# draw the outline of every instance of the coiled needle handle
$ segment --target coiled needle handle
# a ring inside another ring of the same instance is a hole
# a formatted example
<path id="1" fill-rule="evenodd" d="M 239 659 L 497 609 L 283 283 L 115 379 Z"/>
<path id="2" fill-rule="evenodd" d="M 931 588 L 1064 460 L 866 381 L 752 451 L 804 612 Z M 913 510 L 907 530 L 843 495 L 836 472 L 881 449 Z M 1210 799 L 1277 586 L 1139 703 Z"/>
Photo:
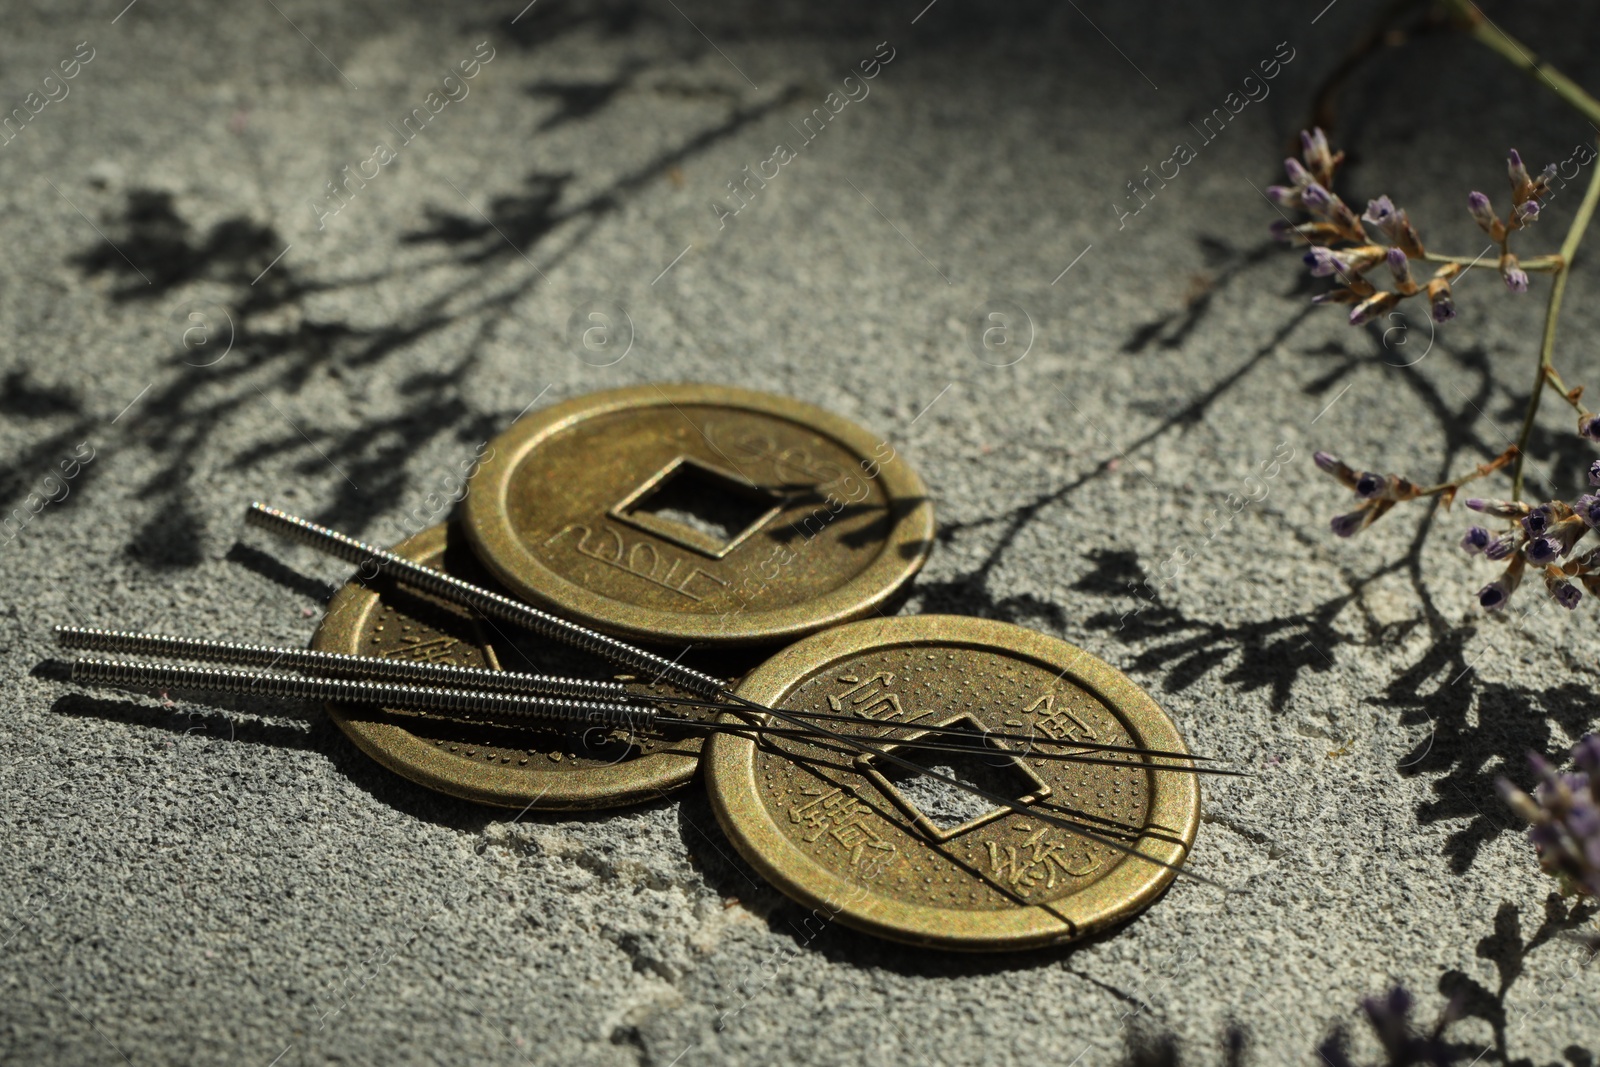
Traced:
<path id="1" fill-rule="evenodd" d="M 591 629 L 433 569 L 331 529 L 255 501 L 246 512 L 247 523 L 286 538 L 295 540 L 360 566 L 369 562 L 409 585 L 600 656 L 618 664 L 642 671 L 687 691 L 712 699 L 726 695 L 726 682 Z"/>
<path id="2" fill-rule="evenodd" d="M 556 727 L 596 727 L 640 732 L 651 728 L 658 717 L 653 709 L 613 703 L 585 701 L 476 690 L 449 689 L 355 679 L 307 677 L 266 672 L 90 658 L 72 663 L 72 680 L 79 684 L 133 689 L 231 693 L 358 702 L 417 711 L 478 714 L 504 717 Z"/>
<path id="3" fill-rule="evenodd" d="M 473 688 L 604 701 L 623 701 L 629 695 L 622 683 L 488 669 L 374 656 L 360 656 L 321 650 L 281 647 L 160 634 L 65 626 L 56 626 L 55 635 L 62 648 L 119 655 L 187 659 L 270 669 L 302 671 L 327 676 L 463 689 Z"/>

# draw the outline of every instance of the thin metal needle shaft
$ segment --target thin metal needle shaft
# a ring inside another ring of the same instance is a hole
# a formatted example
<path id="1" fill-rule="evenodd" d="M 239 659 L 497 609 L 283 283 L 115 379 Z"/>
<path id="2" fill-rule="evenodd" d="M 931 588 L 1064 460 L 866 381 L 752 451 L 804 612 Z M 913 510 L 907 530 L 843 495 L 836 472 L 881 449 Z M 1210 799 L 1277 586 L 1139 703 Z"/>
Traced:
<path id="1" fill-rule="evenodd" d="M 726 693 L 725 682 L 617 639 L 414 562 L 396 554 L 255 501 L 246 512 L 246 522 L 362 566 L 369 564 L 409 584 L 455 602 L 651 675 L 686 690 L 712 699 Z"/>
<path id="2" fill-rule="evenodd" d="M 73 679 L 78 682 L 142 688 L 166 688 L 364 701 L 423 711 L 505 716 L 551 725 L 640 729 L 678 727 L 717 732 L 755 731 L 795 739 L 815 739 L 813 732 L 762 726 L 757 727 L 662 716 L 650 710 L 623 705 L 531 697 L 460 689 L 443 689 L 392 682 L 278 675 L 269 672 L 222 670 L 171 665 L 89 659 L 73 664 Z M 1131 767 L 1142 766 L 1124 761 L 1076 757 L 1065 753 L 1034 756 Z M 908 746 L 929 751 L 969 754 L 971 749 L 913 742 Z M 1153 769 L 1198 770 L 1145 764 Z"/>
<path id="3" fill-rule="evenodd" d="M 1041 809 L 1042 805 L 1031 805 L 994 793 L 951 776 L 934 771 L 888 751 L 817 724 L 811 724 L 795 718 L 782 710 L 767 707 L 724 689 L 729 699 L 748 708 L 750 715 L 772 715 L 802 730 L 808 730 L 874 755 L 881 759 L 987 800 L 991 803 L 1060 827 L 1130 857 L 1135 857 L 1188 878 L 1219 888 L 1219 884 L 1204 876 L 1183 870 L 1178 864 L 1168 863 L 1115 840 L 1093 832 L 1074 822 Z"/>
<path id="4" fill-rule="evenodd" d="M 503 671 L 454 665 L 303 649 L 230 642 L 160 634 L 63 626 L 54 628 L 58 643 L 64 648 L 121 655 L 136 655 L 189 659 L 262 668 L 304 671 L 329 676 L 465 689 L 471 688 L 606 701 L 621 701 L 630 695 L 621 683 Z"/>
<path id="5" fill-rule="evenodd" d="M 1139 762 L 1095 757 L 1072 752 L 1015 751 L 996 747 L 985 750 L 965 746 L 944 744 L 919 738 L 894 742 L 896 749 L 908 749 L 924 752 L 982 757 L 997 756 L 1111 766 L 1134 770 L 1172 771 L 1179 773 L 1241 777 L 1254 777 L 1248 772 L 1218 768 L 1185 766 L 1177 764 Z M 716 724 L 698 720 L 661 717 L 655 724 L 662 728 L 672 726 L 705 729 L 713 732 L 746 733 L 752 732 L 815 743 L 819 740 L 813 729 L 796 729 L 750 724 Z"/>
<path id="6" fill-rule="evenodd" d="M 478 714 L 509 717 L 550 726 L 618 729 L 636 732 L 652 728 L 658 716 L 653 709 L 621 704 L 462 689 L 437 688 L 390 682 L 274 674 L 270 672 L 128 661 L 85 659 L 72 664 L 72 681 L 82 684 L 141 689 L 167 689 L 248 694 L 358 702 L 419 711 Z"/>
<path id="7" fill-rule="evenodd" d="M 1052 738 L 1038 734 L 1022 734 L 952 726 L 927 725 L 876 720 L 855 716 L 795 710 L 788 713 L 803 719 L 853 724 L 868 728 L 905 729 L 1002 741 L 1013 741 L 1036 746 L 1046 745 L 1085 750 L 1133 754 L 1142 756 L 1214 762 L 1215 758 L 1186 752 Z M 651 700 L 658 703 L 729 710 L 725 701 L 704 701 L 636 694 L 635 699 Z M 875 740 L 895 741 L 896 739 L 879 737 Z"/>
<path id="8" fill-rule="evenodd" d="M 737 695 L 723 682 L 624 642 L 494 593 L 314 523 L 256 502 L 246 511 L 247 522 L 357 564 L 369 563 L 410 584 L 468 607 L 492 614 L 544 635 L 641 670 L 656 670 L 659 678 L 708 698 L 725 698 L 747 709 L 742 715 L 771 715 L 797 728 L 807 729 L 1011 810 L 1060 827 L 1103 846 L 1215 887 L 1216 882 L 1089 830 L 1072 821 L 937 772 L 862 741 Z"/>
<path id="9" fill-rule="evenodd" d="M 277 670 L 293 670 L 328 677 L 342 677 L 461 689 L 479 689 L 616 702 L 640 700 L 662 705 L 693 706 L 727 710 L 726 703 L 671 698 L 631 693 L 620 683 L 370 656 L 361 656 L 318 650 L 223 641 L 165 634 L 56 625 L 53 632 L 63 648 L 125 656 L 147 656 L 187 659 Z M 1086 742 L 1059 741 L 1045 737 L 926 725 L 913 728 L 930 733 L 992 741 L 1015 741 L 1030 745 L 1028 754 L 1051 760 L 1060 756 L 1039 746 L 1057 745 L 1069 749 L 1133 754 L 1152 758 L 1209 759 L 1184 753 Z M 798 717 L 876 726 L 880 724 L 859 717 L 795 711 Z M 933 751 L 963 752 L 962 747 L 945 748 L 918 739 L 885 739 Z M 811 736 L 781 729 L 775 735 Z M 703 723 L 682 719 L 682 723 L 704 727 Z M 1126 761 L 1102 761 L 1124 766 Z M 1074 756 L 1077 762 L 1095 762 Z"/>

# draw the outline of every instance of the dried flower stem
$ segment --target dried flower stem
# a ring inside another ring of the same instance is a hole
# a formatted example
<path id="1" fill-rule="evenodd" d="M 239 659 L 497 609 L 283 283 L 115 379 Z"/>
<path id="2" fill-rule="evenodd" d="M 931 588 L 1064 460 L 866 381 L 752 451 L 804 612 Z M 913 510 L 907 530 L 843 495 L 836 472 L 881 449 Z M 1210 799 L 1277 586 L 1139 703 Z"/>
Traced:
<path id="1" fill-rule="evenodd" d="M 1547 255 L 1520 261 L 1522 268 L 1529 273 L 1557 273 L 1564 269 L 1565 262 L 1560 255 Z M 1484 255 L 1472 256 L 1460 256 L 1429 252 L 1423 258 L 1429 262 L 1444 263 L 1455 263 L 1469 266 L 1481 262 Z"/>
<path id="2" fill-rule="evenodd" d="M 1514 66 L 1531 74 L 1582 114 L 1593 124 L 1600 124 L 1600 102 L 1559 71 L 1535 57 L 1532 51 L 1488 20 L 1472 0 L 1443 0 L 1443 7 L 1466 24 L 1471 35 L 1482 44 L 1499 54 Z"/>
<path id="3" fill-rule="evenodd" d="M 1480 464 L 1472 471 L 1453 480 L 1420 489 L 1416 494 L 1417 498 L 1443 494 L 1447 508 L 1452 504 L 1455 492 L 1468 483 L 1498 471 L 1506 465 L 1520 458 L 1520 449 L 1516 446 L 1510 446 L 1496 458 L 1484 464 Z"/>
<path id="4" fill-rule="evenodd" d="M 1561 377 L 1553 367 L 1546 367 L 1546 379 L 1548 384 L 1557 390 L 1579 415 L 1586 415 L 1590 414 L 1580 400 L 1584 387 L 1580 386 L 1569 389 Z"/>
<path id="5" fill-rule="evenodd" d="M 1567 389 L 1551 365 L 1558 316 L 1569 274 L 1567 267 L 1571 262 L 1600 201 L 1600 166 L 1596 166 L 1584 197 L 1563 242 L 1560 253 L 1562 266 L 1555 274 L 1547 306 L 1537 373 L 1517 443 L 1518 453 L 1512 472 L 1513 485 L 1511 500 L 1522 499 L 1524 455 L 1545 385 L 1556 389 L 1582 413 L 1584 409 L 1578 404 L 1576 392 Z"/>
<path id="6" fill-rule="evenodd" d="M 1544 265 L 1549 256 L 1522 264 L 1525 271 L 1546 270 L 1555 275 L 1547 307 L 1537 373 L 1518 440 L 1519 452 L 1513 470 L 1512 501 L 1522 498 L 1524 455 L 1545 385 L 1555 388 L 1582 414 L 1585 410 L 1577 404 L 1576 392 L 1566 388 L 1551 367 L 1556 324 L 1568 274 L 1566 267 L 1571 263 L 1600 198 L 1600 168 L 1597 168 L 1553 266 Z M 1528 72 L 1592 123 L 1600 123 L 1600 102 L 1560 71 L 1538 59 L 1533 52 L 1486 18 L 1473 0 L 1442 0 L 1442 8 L 1465 24 L 1472 37 L 1517 68 Z"/>

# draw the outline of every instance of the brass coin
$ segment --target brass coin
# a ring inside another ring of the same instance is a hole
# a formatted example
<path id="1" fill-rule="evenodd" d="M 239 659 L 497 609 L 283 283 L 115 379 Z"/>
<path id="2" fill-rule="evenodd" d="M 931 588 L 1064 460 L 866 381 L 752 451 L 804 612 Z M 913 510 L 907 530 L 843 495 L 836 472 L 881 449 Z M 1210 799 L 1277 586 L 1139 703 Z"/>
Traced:
<path id="1" fill-rule="evenodd" d="M 426 787 L 469 800 L 498 806 L 555 810 L 613 807 L 657 798 L 687 783 L 696 771 L 700 738 L 665 740 L 568 733 L 518 726 L 456 721 L 369 706 L 329 702 L 328 714 L 357 746 L 387 768 Z M 522 670 L 600 678 L 618 677 L 589 657 L 562 649 L 555 658 L 540 661 L 538 647 L 493 620 L 480 620 L 455 605 L 400 585 L 382 576 L 349 582 L 334 597 L 312 641 L 313 648 L 350 654 L 381 656 L 502 669 L 502 659 Z M 396 553 L 470 582 L 495 588 L 455 525 L 438 525 L 424 530 L 393 548 Z"/>
<path id="2" fill-rule="evenodd" d="M 578 397 L 525 417 L 494 440 L 464 505 L 464 523 L 475 550 L 500 580 L 523 598 L 600 629 L 632 639 L 730 646 L 790 639 L 873 612 L 920 569 L 933 543 L 933 510 L 922 481 L 888 443 L 844 419 L 790 398 L 726 387 L 678 384 L 626 388 Z"/>
<path id="3" fill-rule="evenodd" d="M 742 697 L 781 709 L 851 715 L 862 721 L 827 726 L 1025 804 L 1033 815 L 997 805 L 830 740 L 804 741 L 720 733 L 709 741 L 705 758 L 707 786 L 720 823 L 744 858 L 823 923 L 833 920 L 890 939 L 960 950 L 1015 949 L 1072 940 L 1131 916 L 1154 901 L 1176 874 L 1035 816 L 1044 811 L 1168 864 L 1180 864 L 1193 843 L 1200 811 L 1195 776 L 1151 771 L 1139 756 L 1092 752 L 1128 765 L 1079 764 L 1028 757 L 1031 743 L 981 741 L 977 730 L 1187 752 L 1175 726 L 1150 697 L 1117 670 L 1065 642 L 1004 623 L 949 615 L 869 620 L 826 631 L 785 649 L 751 673 L 736 690 Z M 966 757 L 895 748 L 929 725 L 969 726 L 974 732 Z"/>

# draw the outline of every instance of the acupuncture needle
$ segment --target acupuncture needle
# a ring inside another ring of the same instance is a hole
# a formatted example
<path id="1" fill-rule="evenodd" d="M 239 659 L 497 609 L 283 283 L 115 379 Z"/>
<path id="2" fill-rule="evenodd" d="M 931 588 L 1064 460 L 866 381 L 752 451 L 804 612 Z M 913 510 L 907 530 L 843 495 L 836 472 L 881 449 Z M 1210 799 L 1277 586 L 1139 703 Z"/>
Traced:
<path id="1" fill-rule="evenodd" d="M 1250 772 L 1219 768 L 1197 767 L 1159 763 L 1149 763 L 1093 757 L 1072 752 L 1046 752 L 1036 751 L 1020 752 L 998 747 L 985 750 L 959 745 L 948 745 L 916 738 L 892 742 L 896 748 L 908 748 L 920 751 L 979 757 L 998 756 L 1110 766 L 1138 770 L 1172 771 L 1182 773 L 1239 777 L 1254 777 Z M 754 731 L 774 736 L 812 742 L 819 740 L 815 731 L 810 729 L 793 729 L 754 724 L 720 724 L 722 732 Z M 678 725 L 705 727 L 704 720 L 662 718 L 655 721 L 661 726 Z"/>
<path id="2" fill-rule="evenodd" d="M 83 684 L 145 689 L 166 689 L 354 701 L 447 715 L 462 712 L 487 716 L 492 724 L 505 722 L 501 715 L 542 726 L 619 729 L 635 734 L 678 727 L 715 733 L 754 732 L 804 740 L 815 740 L 813 732 L 752 724 L 719 722 L 662 715 L 656 709 L 616 703 L 476 690 L 413 685 L 405 682 L 289 675 L 259 670 L 238 670 L 91 658 L 72 664 L 72 679 Z M 1139 764 L 1058 753 L 1030 755 L 1034 758 L 1051 759 L 1193 773 L 1238 774 L 1218 769 Z M 971 749 L 909 741 L 904 746 L 926 751 L 972 754 Z"/>
<path id="3" fill-rule="evenodd" d="M 492 690 L 616 702 L 634 698 L 621 683 L 501 671 L 413 661 L 140 632 L 66 626 L 53 628 L 59 644 L 72 650 L 191 659 L 263 668 L 308 671 L 323 676 L 456 689 L 484 688 Z M 1134 767 L 1129 761 L 1096 759 L 1072 753 L 1056 753 L 1033 750 L 1025 754 L 1031 758 Z M 919 737 L 899 742 L 922 751 L 965 754 L 971 749 L 926 741 Z M 708 729 L 707 722 L 663 716 L 657 711 L 651 725 Z M 775 736 L 814 740 L 814 732 L 764 727 L 760 731 Z M 1152 764 L 1154 768 L 1184 772 L 1231 774 L 1241 773 Z M 993 741 L 1003 736 L 951 729 L 952 733 Z M 1139 755 L 1168 755 L 1155 750 L 1132 750 Z M 707 702 L 695 702 L 698 706 L 725 707 Z M 661 697 L 662 704 L 681 703 Z"/>
<path id="4" fill-rule="evenodd" d="M 867 719 L 863 717 L 807 711 L 789 710 L 790 714 L 804 719 L 845 723 L 890 729 L 908 729 L 953 735 L 979 736 L 994 740 L 1014 741 L 1032 745 L 1055 745 L 1069 748 L 1140 755 L 1144 756 L 1214 762 L 1218 758 L 1183 752 L 1121 745 L 1050 738 L 1046 736 L 971 729 L 962 727 Z M 646 694 L 636 694 L 631 698 L 649 700 L 668 704 L 729 710 L 725 702 L 690 700 Z M 876 738 L 880 740 L 895 741 L 890 738 Z"/>
<path id="5" fill-rule="evenodd" d="M 467 689 L 454 689 L 358 679 L 299 676 L 254 670 L 87 658 L 71 663 L 71 679 L 79 684 L 140 689 L 179 690 L 335 700 L 377 704 L 427 712 L 444 711 L 509 715 L 547 725 L 597 727 L 634 731 L 649 727 L 659 716 L 651 709 L 617 703 Z"/>
<path id="6" fill-rule="evenodd" d="M 188 659 L 272 669 L 290 669 L 330 676 L 465 689 L 471 688 L 619 702 L 630 695 L 622 683 L 514 672 L 375 656 L 361 656 L 321 650 L 260 645 L 162 634 L 57 625 L 54 632 L 61 647 L 82 651 Z"/>
<path id="7" fill-rule="evenodd" d="M 1058 826 L 1108 848 L 1220 889 L 1219 883 L 1085 829 L 1082 825 L 929 769 L 877 747 L 821 725 L 807 723 L 779 709 L 771 708 L 737 695 L 718 679 L 628 643 L 446 574 L 331 529 L 254 501 L 246 511 L 246 522 L 363 567 L 369 562 L 409 585 L 486 614 L 493 615 L 547 637 L 655 675 L 702 697 L 726 699 L 745 708 L 744 716 L 772 715 L 798 729 L 806 729 L 986 800 L 991 803 Z"/>
<path id="8" fill-rule="evenodd" d="M 622 683 L 537 674 L 317 650 L 226 641 L 167 634 L 58 625 L 53 629 L 59 645 L 67 649 L 119 655 L 187 659 L 277 670 L 286 669 L 330 676 L 466 689 L 472 688 L 606 701 L 647 701 L 664 705 L 729 710 L 725 703 L 629 692 Z M 857 717 L 816 712 L 794 711 L 800 717 L 895 728 L 909 728 L 944 735 L 987 738 L 992 741 L 1015 741 L 1033 746 L 1054 745 L 1068 748 L 1139 755 L 1144 757 L 1210 761 L 1214 758 L 1158 749 L 1053 739 L 1045 736 L 974 730 L 948 726 L 881 723 Z"/>
<path id="9" fill-rule="evenodd" d="M 1099 835 L 1081 825 L 925 767 L 821 725 L 807 723 L 787 713 L 738 696 L 720 680 L 607 635 L 417 563 L 399 555 L 255 501 L 246 511 L 246 522 L 364 567 L 372 564 L 405 583 L 468 608 L 496 616 L 545 636 L 640 670 L 656 672 L 656 677 L 707 698 L 724 698 L 747 709 L 743 716 L 769 714 L 799 729 L 806 729 L 986 800 L 991 803 L 1059 826 L 1103 846 L 1215 887 L 1212 880 Z"/>

